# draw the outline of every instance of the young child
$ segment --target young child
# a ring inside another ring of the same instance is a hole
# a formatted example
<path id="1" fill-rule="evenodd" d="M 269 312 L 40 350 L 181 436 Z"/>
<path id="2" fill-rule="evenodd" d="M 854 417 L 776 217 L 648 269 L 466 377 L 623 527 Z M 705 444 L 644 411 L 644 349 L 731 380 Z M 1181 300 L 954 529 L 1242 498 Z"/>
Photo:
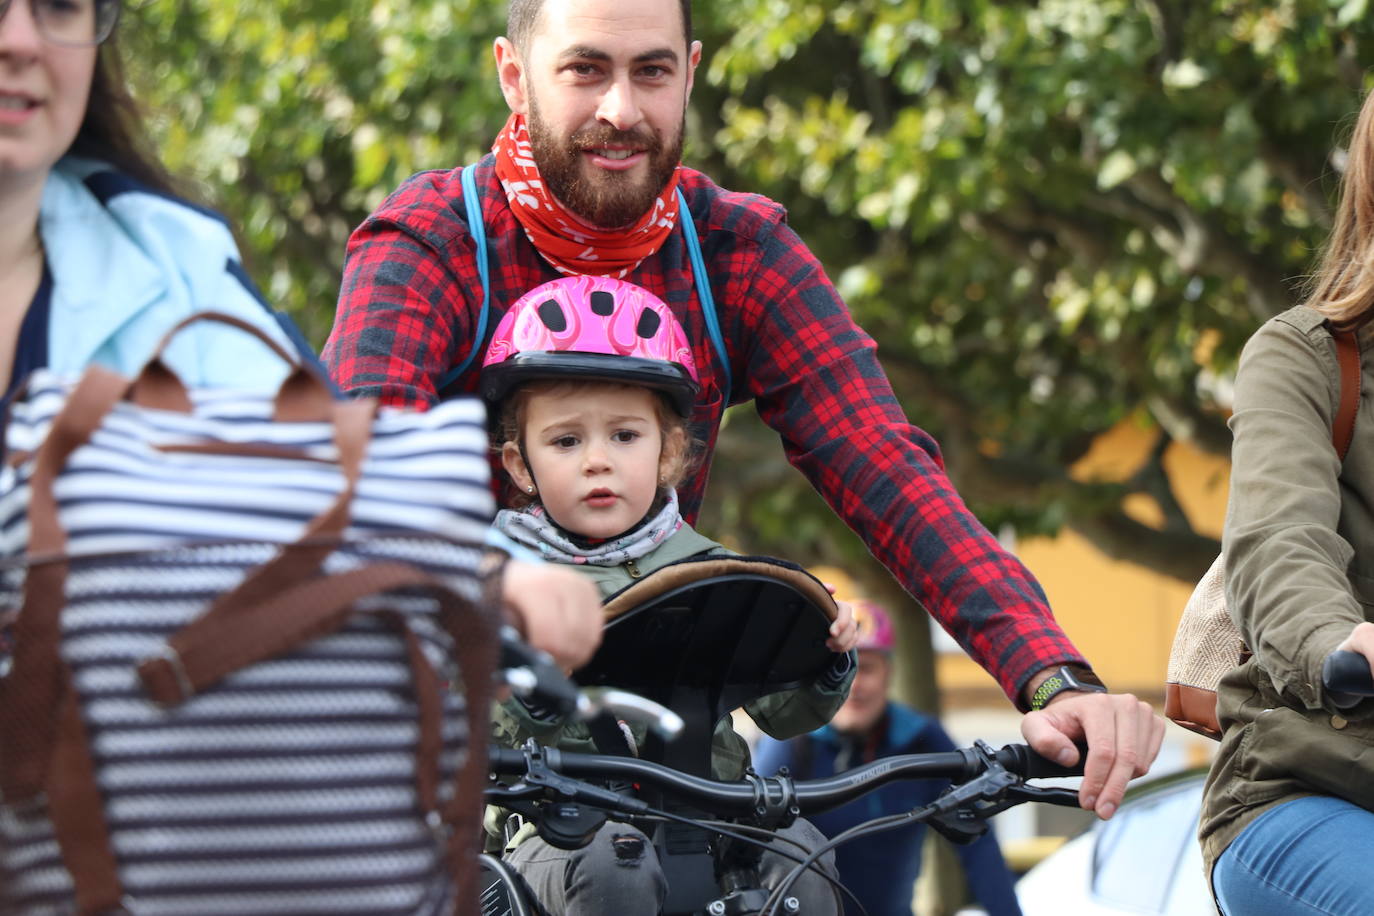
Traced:
<path id="1" fill-rule="evenodd" d="M 582 276 L 559 279 L 536 288 L 516 302 L 498 325 L 484 363 L 480 386 L 496 420 L 496 446 L 516 491 L 512 509 L 499 512 L 495 524 L 503 533 L 553 562 L 571 563 L 595 578 L 604 598 L 669 562 L 730 551 L 693 530 L 680 517 L 675 487 L 690 466 L 692 449 L 687 424 L 698 390 L 695 367 L 684 332 L 668 307 L 645 289 L 620 281 Z M 525 878 L 543 906 L 552 914 L 657 913 L 667 889 L 647 839 L 630 824 L 606 825 L 587 848 L 571 852 L 557 850 L 523 830 L 507 859 Z M 744 708 L 764 732 L 782 739 L 803 734 L 827 722 L 844 699 L 853 676 L 857 633 L 849 606 L 842 604 L 826 645 L 837 654 L 837 662 L 811 685 L 753 701 Z M 513 699 L 495 712 L 495 740 L 516 747 L 528 737 L 567 750 L 599 753 L 585 724 L 562 722 Z M 739 779 L 750 762 L 748 747 L 726 718 L 717 724 L 712 743 L 712 768 L 716 779 Z M 823 879 L 811 874 L 797 890 L 812 912 L 839 912 L 828 903 L 835 896 Z M 824 840 L 812 825 L 798 820 L 788 834 L 812 849 Z M 762 865 L 766 884 L 781 877 L 792 863 L 769 854 Z M 635 747 L 644 734 L 632 731 L 629 742 Z M 822 861 L 833 876 L 833 856 Z"/>

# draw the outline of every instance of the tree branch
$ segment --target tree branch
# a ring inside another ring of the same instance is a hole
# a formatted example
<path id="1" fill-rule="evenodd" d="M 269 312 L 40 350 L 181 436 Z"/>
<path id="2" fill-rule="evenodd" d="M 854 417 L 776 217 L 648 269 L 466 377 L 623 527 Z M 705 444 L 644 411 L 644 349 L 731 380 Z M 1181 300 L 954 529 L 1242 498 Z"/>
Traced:
<path id="1" fill-rule="evenodd" d="M 1195 402 L 1156 392 L 1146 396 L 1146 405 L 1153 417 L 1167 433 L 1171 439 L 1187 443 L 1206 453 L 1223 457 L 1230 457 L 1232 437 L 1224 421 L 1216 415 L 1203 411 Z"/>

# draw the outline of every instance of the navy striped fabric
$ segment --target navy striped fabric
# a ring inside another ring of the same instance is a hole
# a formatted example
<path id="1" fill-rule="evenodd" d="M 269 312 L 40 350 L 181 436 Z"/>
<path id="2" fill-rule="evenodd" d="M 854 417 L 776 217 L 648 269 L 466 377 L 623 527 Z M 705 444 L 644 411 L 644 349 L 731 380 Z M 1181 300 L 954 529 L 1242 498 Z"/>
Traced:
<path id="1" fill-rule="evenodd" d="M 88 445 L 75 452 L 55 489 L 72 556 L 61 644 L 83 704 L 122 882 L 138 914 L 441 913 L 453 906 L 440 835 L 424 820 L 415 791 L 416 706 L 403 642 L 376 618 L 358 613 L 345 628 L 290 654 L 246 669 L 168 711 L 148 701 L 134 668 L 249 571 L 269 559 L 333 501 L 342 484 L 328 424 L 270 422 L 271 402 L 224 392 L 197 392 L 195 415 L 186 416 L 120 405 Z M 476 401 L 458 399 L 423 414 L 381 412 L 354 502 L 349 544 L 330 555 L 325 571 L 337 573 L 382 560 L 404 560 L 434 573 L 474 603 L 480 598 L 477 571 L 492 510 L 484 413 Z M 43 807 L 0 802 L 0 913 L 69 912 L 72 888 Z M 0 554 L 12 562 L 0 569 L 0 618 L 17 610 L 22 586 L 30 460 L 0 478 Z M 40 375 L 14 411 L 7 433 L 10 452 L 34 451 L 63 402 L 66 388 Z M 431 597 L 409 593 L 387 597 L 383 606 L 403 613 L 441 675 L 456 681 L 450 646 Z M 305 457 L 253 458 L 161 451 L 160 446 L 216 442 L 285 446 Z M 468 746 L 462 696 L 451 692 L 445 698 L 443 771 L 453 773 Z"/>

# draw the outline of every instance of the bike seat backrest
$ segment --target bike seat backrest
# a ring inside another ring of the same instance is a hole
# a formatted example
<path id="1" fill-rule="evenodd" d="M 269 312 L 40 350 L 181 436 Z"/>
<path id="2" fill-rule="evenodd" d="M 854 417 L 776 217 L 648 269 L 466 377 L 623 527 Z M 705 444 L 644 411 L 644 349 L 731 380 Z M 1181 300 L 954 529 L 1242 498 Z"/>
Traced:
<path id="1" fill-rule="evenodd" d="M 809 683 L 831 666 L 835 655 L 825 646 L 829 627 L 839 610 L 821 582 L 796 566 L 770 558 L 730 556 L 688 560 L 664 566 L 605 601 L 606 626 L 602 644 L 592 661 L 574 674 L 579 683 L 590 686 L 613 686 L 635 692 L 668 706 L 687 721 L 687 730 L 671 745 L 696 751 L 682 754 L 670 745 L 662 762 L 699 775 L 709 775 L 710 736 L 716 721 L 751 700 Z"/>

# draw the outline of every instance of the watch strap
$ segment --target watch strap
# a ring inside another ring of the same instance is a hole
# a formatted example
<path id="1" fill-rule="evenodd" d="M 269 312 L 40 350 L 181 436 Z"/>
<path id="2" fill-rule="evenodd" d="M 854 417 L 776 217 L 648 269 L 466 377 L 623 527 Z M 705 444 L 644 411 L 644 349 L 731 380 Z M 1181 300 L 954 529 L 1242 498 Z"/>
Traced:
<path id="1" fill-rule="evenodd" d="M 1057 694 L 1070 690 L 1085 692 L 1107 692 L 1107 688 L 1091 670 L 1082 667 L 1065 665 L 1060 667 L 1037 687 L 1030 699 L 1030 709 L 1042 711 Z"/>

